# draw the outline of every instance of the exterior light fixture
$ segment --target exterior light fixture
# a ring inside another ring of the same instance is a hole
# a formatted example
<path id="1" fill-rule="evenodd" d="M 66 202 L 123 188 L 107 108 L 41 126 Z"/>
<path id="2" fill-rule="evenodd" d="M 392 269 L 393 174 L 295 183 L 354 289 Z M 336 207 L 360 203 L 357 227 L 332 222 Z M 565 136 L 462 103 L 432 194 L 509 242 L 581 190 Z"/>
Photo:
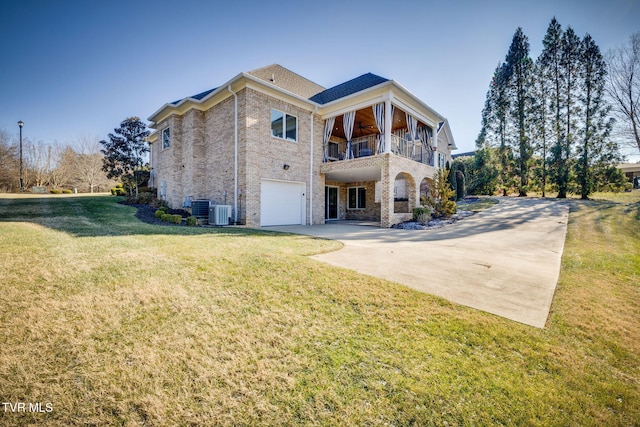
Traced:
<path id="1" fill-rule="evenodd" d="M 284 164 L 283 167 L 284 170 L 289 170 L 290 166 L 289 164 Z"/>

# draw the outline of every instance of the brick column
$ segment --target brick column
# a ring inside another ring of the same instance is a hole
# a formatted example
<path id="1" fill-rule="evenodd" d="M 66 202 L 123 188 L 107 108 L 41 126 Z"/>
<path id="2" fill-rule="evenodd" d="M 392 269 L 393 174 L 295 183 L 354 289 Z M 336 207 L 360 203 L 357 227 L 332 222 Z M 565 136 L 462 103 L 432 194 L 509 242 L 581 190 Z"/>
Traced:
<path id="1" fill-rule="evenodd" d="M 380 219 L 381 227 L 387 228 L 391 226 L 391 220 L 394 210 L 394 186 L 395 176 L 391 176 L 390 165 L 390 158 L 391 154 L 384 154 L 384 161 L 381 168 L 381 217 Z"/>

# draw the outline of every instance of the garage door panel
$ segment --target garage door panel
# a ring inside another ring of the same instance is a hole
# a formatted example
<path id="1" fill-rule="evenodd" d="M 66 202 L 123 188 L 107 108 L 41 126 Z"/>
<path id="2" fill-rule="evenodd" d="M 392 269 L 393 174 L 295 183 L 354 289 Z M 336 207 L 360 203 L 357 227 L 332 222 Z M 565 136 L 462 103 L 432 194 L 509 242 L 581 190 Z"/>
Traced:
<path id="1" fill-rule="evenodd" d="M 296 225 L 303 224 L 304 219 L 305 197 L 305 183 L 264 180 L 261 184 L 261 226 L 278 225 Z"/>

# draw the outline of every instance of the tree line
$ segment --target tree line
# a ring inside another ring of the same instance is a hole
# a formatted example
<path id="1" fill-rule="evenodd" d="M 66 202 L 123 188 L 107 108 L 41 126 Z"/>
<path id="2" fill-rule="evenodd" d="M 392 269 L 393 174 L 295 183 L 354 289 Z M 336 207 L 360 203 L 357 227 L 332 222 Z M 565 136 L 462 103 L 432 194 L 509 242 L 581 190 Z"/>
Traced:
<path id="1" fill-rule="evenodd" d="M 571 27 L 564 28 L 553 18 L 542 41 L 543 50 L 537 59 L 531 58 L 529 41 L 521 28 L 517 28 L 504 61 L 499 62 L 491 80 L 482 114 L 482 127 L 476 142 L 476 154 L 473 164 L 467 165 L 473 178 L 469 180 L 470 190 L 480 193 L 492 193 L 499 190 L 505 195 L 513 191 L 524 197 L 531 191 L 540 191 L 544 197 L 548 190 L 556 191 L 559 198 L 564 198 L 569 193 L 580 194 L 583 200 L 606 183 L 619 182 L 624 177 L 614 166 L 622 160 L 618 141 L 610 136 L 613 128 L 612 106 L 607 97 L 607 63 L 598 46 L 589 34 L 580 39 Z"/>
<path id="2" fill-rule="evenodd" d="M 114 181 L 107 178 L 107 174 L 102 170 L 103 164 L 103 158 L 97 138 L 82 136 L 73 143 L 59 143 L 47 144 L 41 141 L 33 141 L 28 138 L 23 138 L 23 147 L 22 151 L 24 187 L 25 191 L 29 191 L 34 187 L 44 187 L 53 191 L 75 189 L 79 192 L 98 192 L 107 191 L 114 185 Z M 20 192 L 20 160 L 19 139 L 5 130 L 0 129 L 0 192 Z"/>

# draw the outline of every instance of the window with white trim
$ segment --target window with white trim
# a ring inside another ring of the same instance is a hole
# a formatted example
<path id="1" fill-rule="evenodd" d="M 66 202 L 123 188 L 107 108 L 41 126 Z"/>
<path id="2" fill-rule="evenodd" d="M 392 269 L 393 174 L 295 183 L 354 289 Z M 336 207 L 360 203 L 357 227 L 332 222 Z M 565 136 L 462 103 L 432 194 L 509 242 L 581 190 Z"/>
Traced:
<path id="1" fill-rule="evenodd" d="M 171 143 L 170 136 L 170 128 L 165 128 L 162 132 L 162 149 L 166 149 L 170 147 Z"/>
<path id="2" fill-rule="evenodd" d="M 347 209 L 366 209 L 366 187 L 348 187 L 348 202 Z"/>
<path id="3" fill-rule="evenodd" d="M 284 139 L 291 141 L 297 141 L 297 117 L 292 115 L 287 114 L 275 109 L 271 109 L 271 136 Z"/>

